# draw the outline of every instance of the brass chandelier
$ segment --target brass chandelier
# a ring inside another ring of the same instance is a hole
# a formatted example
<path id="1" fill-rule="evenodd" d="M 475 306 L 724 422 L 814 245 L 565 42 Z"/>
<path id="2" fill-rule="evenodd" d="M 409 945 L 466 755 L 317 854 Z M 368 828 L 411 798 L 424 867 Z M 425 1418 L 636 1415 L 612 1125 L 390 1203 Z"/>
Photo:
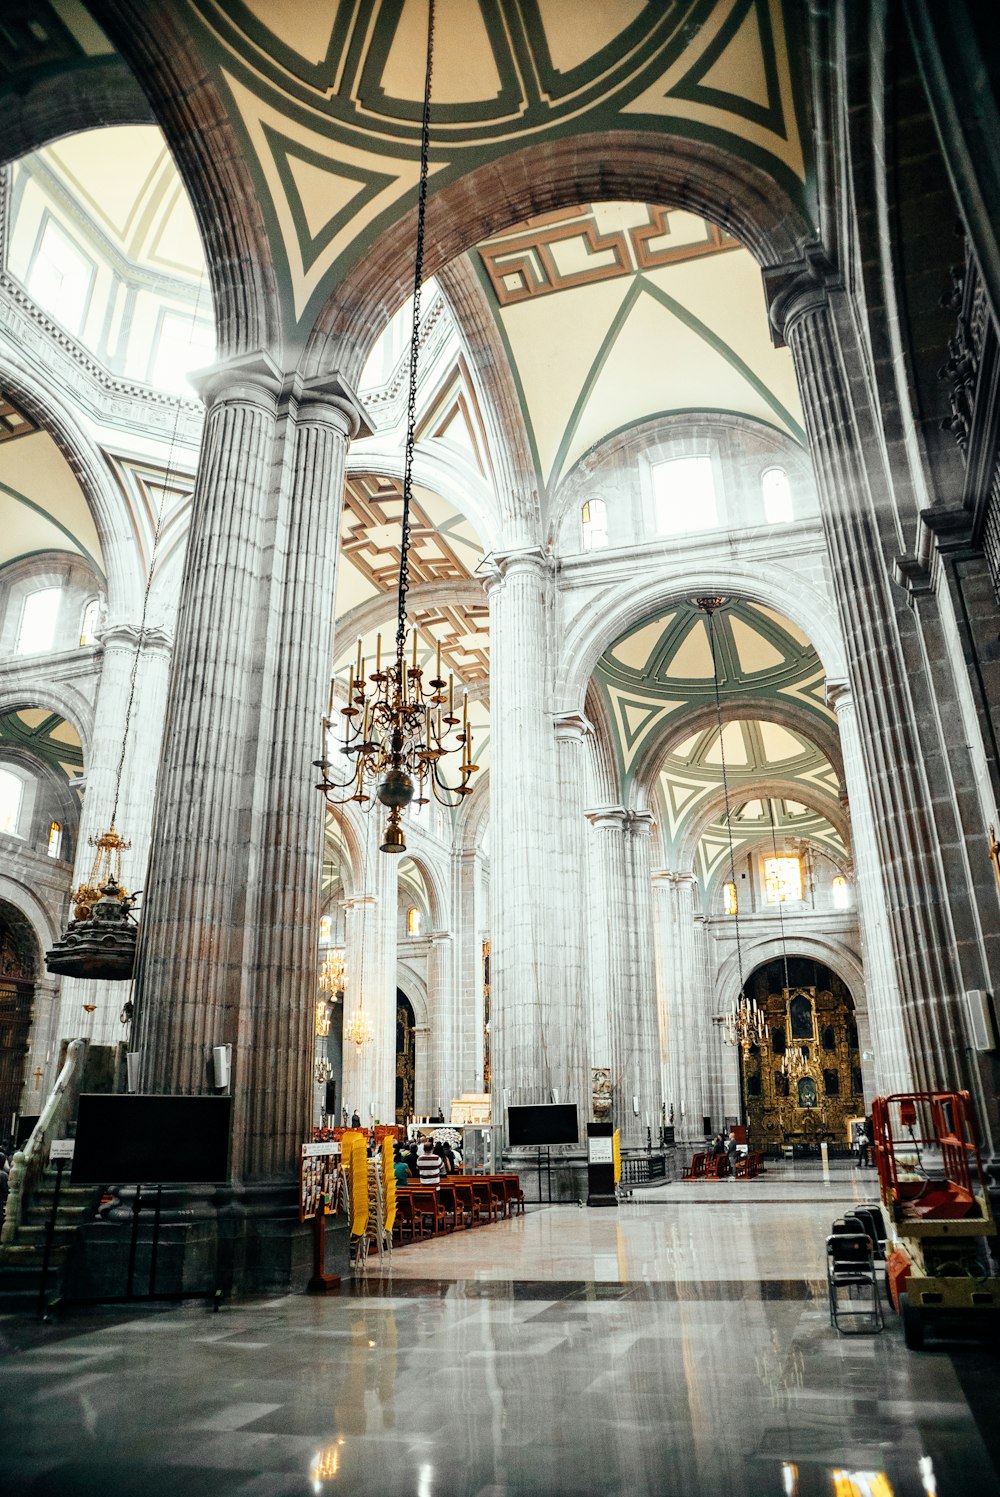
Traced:
<path id="1" fill-rule="evenodd" d="M 409 656 L 406 605 L 409 577 L 410 519 L 416 422 L 417 374 L 420 334 L 429 146 L 434 20 L 434 0 L 429 0 L 427 52 L 421 131 L 412 329 L 411 333 L 395 651 L 392 659 L 383 664 L 380 634 L 376 643 L 375 671 L 368 673 L 359 638 L 357 658 L 350 671 L 342 717 L 343 735 L 340 752 L 354 768 L 343 780 L 331 775 L 328 757 L 335 687 L 331 680 L 328 708 L 323 723 L 323 759 L 316 762 L 323 775 L 318 787 L 330 806 L 352 802 L 371 810 L 373 795 L 389 812 L 380 851 L 400 855 L 407 848 L 400 819 L 408 804 L 427 805 L 431 794 L 444 805 L 455 806 L 472 791 L 469 782 L 478 767 L 473 761 L 466 693 L 460 717 L 455 710 L 454 677 L 443 678 L 439 641 L 435 674 L 426 682 L 418 659 L 419 635 L 414 625 Z M 460 755 L 455 782 L 448 781 L 441 769 L 442 761 L 455 752 Z"/>

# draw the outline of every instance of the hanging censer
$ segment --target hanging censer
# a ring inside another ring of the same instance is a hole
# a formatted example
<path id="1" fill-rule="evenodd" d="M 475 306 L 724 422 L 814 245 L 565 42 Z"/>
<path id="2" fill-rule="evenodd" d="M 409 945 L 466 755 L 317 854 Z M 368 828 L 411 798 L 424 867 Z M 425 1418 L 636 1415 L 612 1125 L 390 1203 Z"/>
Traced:
<path id="1" fill-rule="evenodd" d="M 73 917 L 62 937 L 45 956 L 46 969 L 52 974 L 93 980 L 130 980 L 134 972 L 138 927 L 131 910 L 138 894 L 130 894 L 121 883 L 121 855 L 131 844 L 123 840 L 112 822 L 111 829 L 89 843 L 97 850 L 90 878 L 78 887 L 72 895 Z"/>

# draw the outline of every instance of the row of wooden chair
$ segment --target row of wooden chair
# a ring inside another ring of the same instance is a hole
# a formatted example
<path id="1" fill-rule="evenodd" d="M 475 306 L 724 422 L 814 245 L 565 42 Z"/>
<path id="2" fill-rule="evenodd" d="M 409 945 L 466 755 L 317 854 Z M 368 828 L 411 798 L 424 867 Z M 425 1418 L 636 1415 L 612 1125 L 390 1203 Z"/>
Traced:
<path id="1" fill-rule="evenodd" d="M 690 1165 L 683 1167 L 682 1180 L 717 1179 L 729 1177 L 733 1175 L 737 1178 L 754 1178 L 764 1170 L 764 1154 L 756 1150 L 738 1159 L 733 1171 L 726 1155 L 714 1156 L 707 1153 L 698 1153 L 694 1154 Z"/>
<path id="2" fill-rule="evenodd" d="M 491 1223 L 524 1212 L 525 1203 L 519 1177 L 512 1173 L 489 1175 L 467 1175 L 459 1173 L 446 1176 L 437 1187 L 416 1183 L 396 1187 L 397 1210 L 393 1230 L 393 1242 L 398 1244 Z"/>

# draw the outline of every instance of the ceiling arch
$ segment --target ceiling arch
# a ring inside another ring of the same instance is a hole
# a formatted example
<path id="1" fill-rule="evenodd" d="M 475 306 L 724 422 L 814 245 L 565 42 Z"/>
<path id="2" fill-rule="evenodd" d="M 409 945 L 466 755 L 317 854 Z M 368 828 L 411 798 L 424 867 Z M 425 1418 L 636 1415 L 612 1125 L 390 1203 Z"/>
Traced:
<path id="1" fill-rule="evenodd" d="M 743 599 L 731 599 L 715 613 L 711 623 L 693 601 L 684 600 L 637 623 L 605 650 L 594 671 L 594 681 L 615 729 L 614 740 L 623 786 L 629 786 L 667 735 L 674 740 L 690 712 L 716 708 L 716 672 L 720 702 L 751 696 L 759 702 L 796 706 L 804 716 L 828 727 L 834 720 L 825 698 L 825 671 L 808 637 L 785 617 L 769 607 Z"/>

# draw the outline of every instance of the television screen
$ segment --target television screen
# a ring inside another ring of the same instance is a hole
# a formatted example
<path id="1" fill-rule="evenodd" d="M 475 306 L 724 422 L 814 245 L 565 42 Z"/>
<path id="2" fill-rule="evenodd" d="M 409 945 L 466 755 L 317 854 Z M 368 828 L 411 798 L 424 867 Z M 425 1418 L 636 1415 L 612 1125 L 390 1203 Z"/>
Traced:
<path id="1" fill-rule="evenodd" d="M 511 1147 L 540 1146 L 578 1143 L 579 1137 L 576 1104 L 515 1105 L 508 1108 L 508 1142 Z"/>
<path id="2" fill-rule="evenodd" d="M 182 1097 L 178 1096 L 83 1094 L 80 1099 L 71 1179 L 73 1184 L 201 1184 L 226 1182 L 229 1177 L 229 1143 L 231 1120 L 231 1098 L 227 1096 Z"/>

